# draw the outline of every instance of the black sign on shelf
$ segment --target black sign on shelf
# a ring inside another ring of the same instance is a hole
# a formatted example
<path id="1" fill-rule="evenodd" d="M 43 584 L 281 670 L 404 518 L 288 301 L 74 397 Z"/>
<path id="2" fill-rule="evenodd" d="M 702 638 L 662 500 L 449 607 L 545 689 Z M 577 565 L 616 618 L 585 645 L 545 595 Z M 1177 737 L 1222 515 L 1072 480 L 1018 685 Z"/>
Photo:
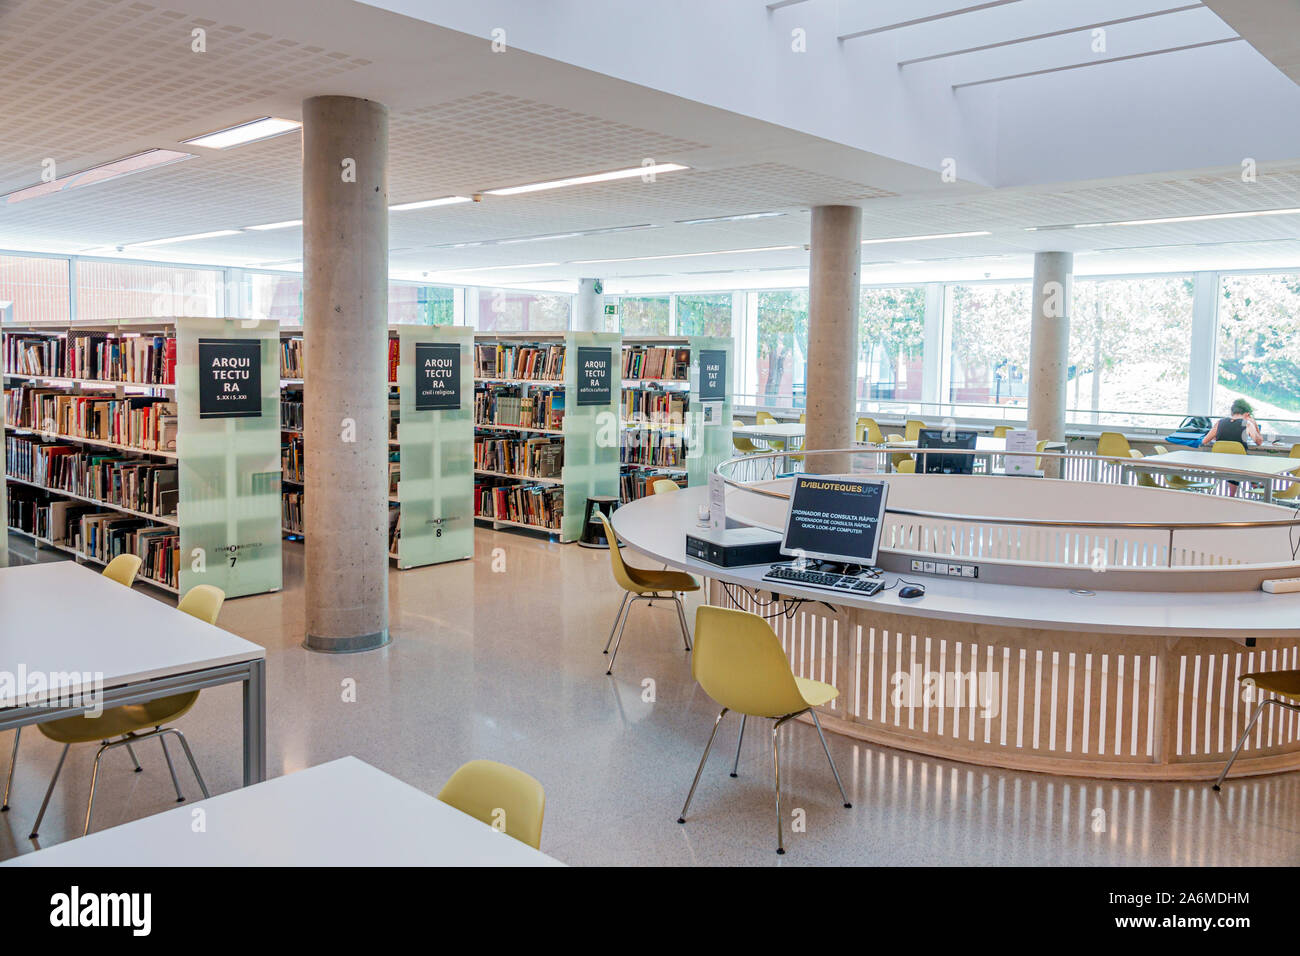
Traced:
<path id="1" fill-rule="evenodd" d="M 726 376 L 727 352 L 721 349 L 701 349 L 699 353 L 700 374 L 699 385 L 699 402 L 725 401 L 726 397 Z"/>
<path id="2" fill-rule="evenodd" d="M 415 407 L 416 411 L 435 410 L 460 410 L 462 401 L 461 390 L 461 347 L 459 343 L 415 343 Z"/>
<path id="3" fill-rule="evenodd" d="M 581 406 L 607 405 L 612 401 L 613 373 L 613 350 L 608 347 L 581 347 L 577 349 L 578 366 L 577 373 L 578 391 L 576 405 Z"/>
<path id="4" fill-rule="evenodd" d="M 262 339 L 198 339 L 199 381 L 199 419 L 246 418 L 257 418 L 262 416 L 261 373 Z"/>

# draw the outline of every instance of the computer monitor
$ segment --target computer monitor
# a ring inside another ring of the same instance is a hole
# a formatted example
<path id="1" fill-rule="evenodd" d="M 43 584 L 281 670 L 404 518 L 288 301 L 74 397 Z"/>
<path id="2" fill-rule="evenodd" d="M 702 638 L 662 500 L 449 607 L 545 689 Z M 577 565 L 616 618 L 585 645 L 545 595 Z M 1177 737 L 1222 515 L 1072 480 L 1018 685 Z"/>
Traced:
<path id="1" fill-rule="evenodd" d="M 802 474 L 795 476 L 781 549 L 785 555 L 867 566 L 875 565 L 888 488 L 888 483 L 840 477 Z"/>
<path id="2" fill-rule="evenodd" d="M 978 435 L 976 431 L 937 429 L 923 429 L 919 431 L 918 449 L 945 448 L 975 450 Z M 974 456 L 961 454 L 931 454 L 919 455 L 917 471 L 921 473 L 962 474 L 968 475 L 973 473 Z"/>

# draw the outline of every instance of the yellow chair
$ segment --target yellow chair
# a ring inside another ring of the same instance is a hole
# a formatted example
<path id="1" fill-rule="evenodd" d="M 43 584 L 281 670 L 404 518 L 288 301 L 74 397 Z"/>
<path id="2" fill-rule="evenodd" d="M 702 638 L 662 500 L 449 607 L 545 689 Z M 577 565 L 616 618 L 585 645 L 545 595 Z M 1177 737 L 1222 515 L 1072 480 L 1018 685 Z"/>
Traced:
<path id="1" fill-rule="evenodd" d="M 46 810 L 71 744 L 102 742 L 94 761 L 83 834 L 88 833 L 91 824 L 100 760 L 105 752 L 115 747 L 126 746 L 151 738 L 157 738 L 161 745 L 179 802 L 184 799 L 165 738 L 170 733 L 178 738 L 204 798 L 209 794 L 186 738 L 180 730 L 165 725 L 181 717 L 192 708 L 200 692 L 193 691 L 134 704 L 110 708 L 97 717 L 79 715 L 38 724 L 39 731 L 48 738 L 64 746 L 29 838 L 36 839 Z M 191 589 L 178 603 L 178 610 L 211 624 L 215 623 L 225 597 L 220 589 L 207 585 L 198 585 Z"/>
<path id="2" fill-rule="evenodd" d="M 1241 675 L 1239 683 L 1253 687 L 1258 692 L 1265 692 L 1279 695 L 1260 701 L 1245 728 L 1228 762 L 1214 784 L 1212 789 L 1219 791 L 1223 782 L 1262 713 L 1269 704 L 1300 713 L 1300 670 L 1284 670 L 1271 672 L 1258 672 Z"/>
<path id="3" fill-rule="evenodd" d="M 920 431 L 927 427 L 923 421 L 917 420 L 906 420 L 904 436 L 906 441 L 918 441 Z"/>
<path id="4" fill-rule="evenodd" d="M 992 432 L 992 436 L 996 438 L 1001 438 L 1005 439 L 1011 430 L 1011 426 L 1007 425 L 998 425 L 1000 426 L 995 426 Z"/>
<path id="5" fill-rule="evenodd" d="M 743 436 L 738 436 L 733 434 L 732 439 L 734 448 L 742 454 L 755 454 L 763 451 L 748 438 Z M 733 427 L 743 427 L 745 423 L 739 420 L 733 420 Z"/>
<path id="6" fill-rule="evenodd" d="M 722 718 L 731 710 L 743 715 L 731 776 L 736 776 L 747 716 L 773 719 L 772 748 L 775 782 L 778 854 L 784 854 L 780 793 L 778 731 L 783 724 L 807 712 L 811 715 L 846 808 L 851 807 L 824 736 L 815 708 L 829 703 L 839 695 L 835 687 L 819 681 L 796 677 L 774 631 L 762 617 L 743 611 L 701 605 L 696 617 L 696 645 L 691 672 L 702 689 L 721 706 L 678 822 L 683 825 Z"/>
<path id="7" fill-rule="evenodd" d="M 1036 451 L 1041 454 L 1046 448 L 1049 443 L 1049 439 L 1041 439 L 1036 444 Z M 1035 462 L 1035 470 L 1041 472 L 1043 469 L 1043 461 L 1042 457 L 1036 457 Z"/>
<path id="8" fill-rule="evenodd" d="M 508 836 L 539 850 L 545 810 L 545 792 L 540 782 L 530 775 L 511 766 L 494 761 L 481 759 L 467 762 L 455 771 L 437 795 L 437 799 L 497 829 L 502 829 Z"/>
<path id="9" fill-rule="evenodd" d="M 1297 499 L 1300 495 L 1300 481 L 1293 481 L 1281 490 L 1275 490 L 1272 495 L 1272 501 Z M 1300 443 L 1292 446 L 1289 457 L 1293 459 L 1300 458 Z M 1294 477 L 1300 475 L 1300 469 L 1287 473 Z"/>
<path id="10" fill-rule="evenodd" d="M 895 468 L 895 472 L 902 474 L 916 474 L 916 459 L 909 458 L 898 463 Z"/>
<path id="11" fill-rule="evenodd" d="M 1165 486 L 1173 490 L 1197 491 L 1212 487 L 1214 483 L 1207 481 L 1194 481 L 1178 475 L 1168 473 L 1163 476 Z M 1166 446 L 1154 443 L 1153 448 L 1157 455 L 1163 455 L 1168 453 Z"/>
<path id="12" fill-rule="evenodd" d="M 915 473 L 915 458 L 911 455 L 907 453 L 891 453 L 890 458 L 892 467 L 896 471 L 906 473 Z M 887 438 L 890 445 L 906 441 L 902 435 L 894 434 L 890 434 Z M 905 470 L 903 466 L 911 464 L 911 467 Z"/>
<path id="13" fill-rule="evenodd" d="M 614 579 L 624 591 L 624 597 L 603 653 L 608 653 L 612 641 L 613 651 L 606 674 L 611 674 L 632 604 L 638 601 L 671 600 L 676 606 L 686 651 L 691 651 L 690 637 L 680 593 L 698 591 L 701 585 L 693 576 L 681 571 L 635 568 L 624 563 L 617 537 L 608 519 L 598 511 L 596 515 L 604 527 L 606 539 L 610 544 L 609 552 Z M 619 635 L 615 642 L 615 629 Z"/>
<path id="14" fill-rule="evenodd" d="M 885 440 L 877 422 L 871 417 L 859 417 L 856 422 L 855 429 L 855 441 L 860 442 L 870 442 L 874 444 L 883 444 Z"/>
<path id="15" fill-rule="evenodd" d="M 756 423 L 760 425 L 779 424 L 781 423 L 770 413 L 763 411 L 756 411 Z M 765 442 L 771 451 L 785 451 L 785 441 L 770 439 Z"/>
<path id="16" fill-rule="evenodd" d="M 663 478 L 652 481 L 651 488 L 653 494 L 662 494 L 675 492 L 681 490 L 681 486 L 676 481 L 666 478 Z"/>
<path id="17" fill-rule="evenodd" d="M 1098 438 L 1097 447 L 1097 455 L 1108 458 L 1121 459 L 1131 459 L 1133 450 L 1126 437 L 1116 432 L 1102 432 Z"/>
<path id="18" fill-rule="evenodd" d="M 101 575 L 127 587 L 131 587 L 143 560 L 135 554 L 125 553 L 114 557 L 101 571 Z M 0 801 L 0 812 L 7 812 L 9 808 L 9 800 L 21 735 L 21 728 L 16 728 L 13 744 L 10 765 L 3 797 Z M 141 769 L 133 750 L 128 747 L 128 751 L 138 773 Z"/>
<path id="19" fill-rule="evenodd" d="M 1241 442 L 1229 440 L 1216 440 L 1211 447 L 1211 453 L 1246 455 L 1247 454 L 1245 446 Z"/>
<path id="20" fill-rule="evenodd" d="M 117 556 L 110 561 L 101 572 L 102 576 L 128 587 L 132 586 L 136 575 L 142 563 L 142 559 L 136 554 L 124 553 Z"/>

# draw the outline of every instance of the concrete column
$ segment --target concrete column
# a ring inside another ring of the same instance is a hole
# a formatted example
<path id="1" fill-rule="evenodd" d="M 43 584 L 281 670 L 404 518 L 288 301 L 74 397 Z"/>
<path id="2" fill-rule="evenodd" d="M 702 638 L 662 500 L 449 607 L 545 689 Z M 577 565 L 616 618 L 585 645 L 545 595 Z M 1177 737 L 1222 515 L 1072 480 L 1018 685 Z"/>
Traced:
<path id="1" fill-rule="evenodd" d="M 579 290 L 575 298 L 573 329 L 579 331 L 605 331 L 603 286 L 599 279 L 579 279 Z"/>
<path id="2" fill-rule="evenodd" d="M 806 410 L 807 416 L 805 447 L 810 450 L 851 447 L 854 438 L 858 353 L 861 247 L 861 209 L 851 206 L 825 206 L 812 209 Z M 846 473 L 851 467 L 849 456 L 815 456 L 805 461 L 807 471 L 822 473 Z"/>
<path id="3" fill-rule="evenodd" d="M 1038 252 L 1035 256 L 1030 337 L 1028 428 L 1036 430 L 1038 439 L 1064 441 L 1065 435 L 1069 331 L 1069 316 L 1072 288 L 1072 254 L 1065 252 Z M 1046 476 L 1055 477 L 1060 473 L 1059 459 L 1045 459 L 1043 463 Z"/>
<path id="4" fill-rule="evenodd" d="M 378 102 L 343 96 L 319 96 L 303 101 L 303 248 L 305 351 L 305 568 L 306 648 L 330 652 L 352 652 L 380 647 L 388 642 L 387 349 L 388 267 L 388 110 Z"/>

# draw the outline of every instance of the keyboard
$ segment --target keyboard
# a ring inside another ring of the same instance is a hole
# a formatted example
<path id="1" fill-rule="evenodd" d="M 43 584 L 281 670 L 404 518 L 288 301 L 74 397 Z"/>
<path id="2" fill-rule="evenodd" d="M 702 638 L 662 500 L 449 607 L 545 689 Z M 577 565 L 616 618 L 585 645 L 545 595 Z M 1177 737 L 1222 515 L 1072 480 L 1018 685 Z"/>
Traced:
<path id="1" fill-rule="evenodd" d="M 804 587 L 812 587 L 862 597 L 874 595 L 883 589 L 883 582 L 877 578 L 843 574 L 781 566 L 775 566 L 763 575 L 763 582 L 794 584 Z"/>

